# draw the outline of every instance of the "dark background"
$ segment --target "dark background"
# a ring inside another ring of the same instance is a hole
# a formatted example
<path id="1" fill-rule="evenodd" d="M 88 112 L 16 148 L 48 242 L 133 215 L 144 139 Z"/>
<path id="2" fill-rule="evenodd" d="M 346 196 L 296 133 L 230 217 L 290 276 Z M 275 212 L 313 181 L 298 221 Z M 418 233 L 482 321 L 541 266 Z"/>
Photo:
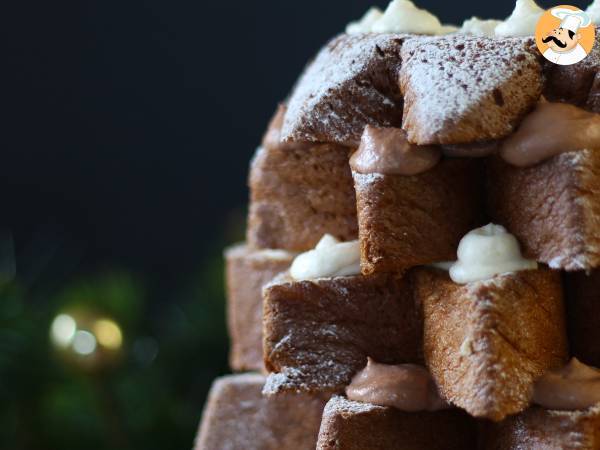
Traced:
<path id="1" fill-rule="evenodd" d="M 0 282 L 4 270 L 5 286 L 0 305 L 0 448 L 190 448 L 210 379 L 227 371 L 222 285 L 221 247 L 243 238 L 247 164 L 275 107 L 286 95 L 306 62 L 324 42 L 363 14 L 372 3 L 358 0 L 206 2 L 200 1 L 82 1 L 74 2 L 25 1 L 3 2 L 0 8 L 2 67 L 0 98 L 3 115 L 0 137 Z M 110 314 L 124 330 L 124 356 L 119 363 L 89 371 L 59 358 L 46 337 L 53 316 L 72 307 Z M 460 24 L 466 16 L 505 18 L 513 10 L 514 2 L 421 0 L 418 4 L 438 15 L 443 22 Z M 151 351 L 135 359 L 145 342 Z M 540 2 L 547 8 L 556 2 Z"/>

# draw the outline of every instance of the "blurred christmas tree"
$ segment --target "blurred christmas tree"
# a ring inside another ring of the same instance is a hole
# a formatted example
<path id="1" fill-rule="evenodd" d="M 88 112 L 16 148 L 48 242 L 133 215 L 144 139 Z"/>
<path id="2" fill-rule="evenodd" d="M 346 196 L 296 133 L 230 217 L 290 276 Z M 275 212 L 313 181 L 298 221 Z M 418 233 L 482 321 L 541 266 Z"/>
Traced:
<path id="1" fill-rule="evenodd" d="M 133 275 L 116 269 L 89 276 L 57 270 L 55 259 L 45 265 L 47 274 L 36 272 L 36 276 L 15 270 L 13 242 L 6 236 L 0 236 L 0 424 L 0 449 L 174 449 L 191 448 L 206 394 L 213 378 L 227 371 L 227 343 L 224 314 L 223 269 L 221 251 L 224 241 L 217 242 L 200 269 L 179 282 L 176 290 L 162 284 L 160 278 L 149 274 Z"/>

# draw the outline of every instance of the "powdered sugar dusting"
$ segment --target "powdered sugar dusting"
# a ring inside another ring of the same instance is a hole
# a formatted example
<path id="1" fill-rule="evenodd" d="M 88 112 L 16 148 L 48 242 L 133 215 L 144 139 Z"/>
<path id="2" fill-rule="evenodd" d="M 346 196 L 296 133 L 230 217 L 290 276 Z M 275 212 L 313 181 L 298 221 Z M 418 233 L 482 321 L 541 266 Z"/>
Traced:
<path id="1" fill-rule="evenodd" d="M 325 401 L 321 396 L 309 394 L 290 394 L 267 398 L 261 395 L 261 387 L 265 378 L 258 374 L 242 374 L 219 378 L 215 382 L 209 396 L 195 448 L 199 450 L 204 449 L 236 450 L 243 449 L 259 449 L 263 450 L 287 448 L 300 449 L 315 447 Z"/>
<path id="2" fill-rule="evenodd" d="M 598 231 L 600 228 L 600 189 L 598 186 L 598 180 L 600 176 L 599 160 L 597 150 L 590 150 L 586 149 L 572 154 L 573 164 L 576 164 L 580 171 L 581 186 L 584 193 L 576 198 L 581 202 L 580 207 L 583 212 L 585 225 L 583 231 L 579 237 L 585 250 L 585 256 L 584 261 L 577 261 L 585 270 L 589 270 L 600 265 L 600 238 Z"/>
<path id="3" fill-rule="evenodd" d="M 328 416 L 340 414 L 354 414 L 369 413 L 374 411 L 388 409 L 384 407 L 368 403 L 359 402 L 350 400 L 345 397 L 336 395 L 329 400 L 325 407 L 324 416 Z"/>
<path id="4" fill-rule="evenodd" d="M 379 173 L 375 173 L 363 174 L 357 172 L 353 172 L 353 177 L 355 185 L 357 188 L 370 185 L 377 180 L 383 179 L 384 175 Z"/>
<path id="5" fill-rule="evenodd" d="M 400 47 L 406 35 L 398 34 L 361 34 L 339 36 L 324 47 L 300 79 L 288 103 L 288 110 L 285 116 L 282 134 L 283 141 L 325 141 L 351 145 L 357 144 L 366 124 L 385 126 L 399 125 L 401 118 L 401 98 L 395 76 L 400 63 Z M 389 80 L 385 80 L 388 69 L 390 73 Z"/>
<path id="6" fill-rule="evenodd" d="M 410 141 L 420 144 L 459 144 L 504 137 L 512 131 L 522 116 L 528 112 L 539 98 L 542 88 L 541 66 L 538 57 L 530 50 L 530 40 L 521 38 L 496 39 L 459 35 L 438 38 L 415 38 L 406 41 L 401 51 L 403 63 L 400 73 L 400 80 L 405 103 L 403 125 Z"/>
<path id="7" fill-rule="evenodd" d="M 238 243 L 226 248 L 224 254 L 226 258 L 234 259 L 237 258 L 246 258 L 250 260 L 259 262 L 264 261 L 291 261 L 294 257 L 296 253 L 281 249 L 251 249 L 244 243 Z"/>
<path id="8" fill-rule="evenodd" d="M 311 363 L 304 365 L 300 364 L 296 367 L 284 367 L 277 373 L 272 373 L 268 375 L 262 393 L 268 396 L 283 392 L 330 392 L 336 390 L 338 386 L 343 386 L 347 384 L 354 374 L 354 370 L 346 365 L 337 362 L 331 359 L 318 360 L 310 351 L 291 350 L 301 361 L 304 357 L 311 358 Z"/>
<path id="9" fill-rule="evenodd" d="M 571 217 L 567 236 L 565 231 L 557 232 L 550 241 L 551 244 L 542 249 L 539 259 L 553 269 L 571 271 L 590 270 L 600 265 L 600 237 L 597 232 L 600 227 L 600 189 L 597 181 L 600 177 L 599 159 L 596 150 L 582 150 L 563 153 L 554 157 L 557 167 L 573 173 L 573 178 L 577 180 L 575 184 L 565 191 L 564 195 L 569 195 L 565 202 L 574 203 L 578 207 L 565 218 Z M 558 226 L 555 230 L 563 230 Z M 568 243 L 564 239 L 568 236 Z"/>
<path id="10" fill-rule="evenodd" d="M 574 421 L 582 420 L 580 419 L 585 418 L 596 418 L 600 417 L 600 403 L 584 410 L 567 411 L 563 410 L 548 410 L 548 414 L 552 416 L 567 417 Z"/>

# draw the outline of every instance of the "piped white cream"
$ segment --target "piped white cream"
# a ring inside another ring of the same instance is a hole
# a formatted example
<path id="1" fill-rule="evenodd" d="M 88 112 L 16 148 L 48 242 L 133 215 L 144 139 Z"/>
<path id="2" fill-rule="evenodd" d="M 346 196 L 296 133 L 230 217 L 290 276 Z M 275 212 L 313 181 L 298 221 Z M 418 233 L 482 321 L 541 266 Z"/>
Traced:
<path id="1" fill-rule="evenodd" d="M 313 250 L 308 251 L 297 256 L 292 263 L 290 270 L 290 276 L 296 280 L 304 280 L 342 276 L 347 276 L 360 274 L 360 250 L 359 241 L 340 242 L 334 237 L 326 233 Z"/>
<path id="2" fill-rule="evenodd" d="M 373 24 L 372 28 L 373 32 L 384 33 L 405 33 L 426 34 L 437 35 L 441 30 L 442 25 L 437 17 L 426 10 L 418 8 L 409 0 L 392 0 L 386 9 L 382 17 Z"/>
<path id="3" fill-rule="evenodd" d="M 458 32 L 460 28 L 456 26 L 451 24 L 442 24 L 441 28 L 440 29 L 439 35 L 444 35 Z"/>
<path id="4" fill-rule="evenodd" d="M 585 11 L 588 15 L 593 23 L 597 25 L 600 25 L 600 0 L 594 0 L 594 2 L 588 6 L 588 7 Z"/>
<path id="5" fill-rule="evenodd" d="M 492 278 L 496 275 L 524 270 L 536 269 L 538 264 L 534 261 L 525 259 L 521 254 L 517 239 L 502 226 L 493 224 L 489 224 L 483 227 L 473 230 L 465 235 L 460 242 L 457 253 L 458 259 L 449 269 L 450 278 L 456 283 L 463 284 Z"/>
<path id="6" fill-rule="evenodd" d="M 411 0 L 392 0 L 384 12 L 376 8 L 369 9 L 365 15 L 357 22 L 350 23 L 346 28 L 347 34 L 370 33 L 407 33 L 429 35 L 439 35 L 446 34 L 457 31 L 457 28 L 452 25 L 442 25 L 437 17 L 428 11 L 417 7 Z"/>
<path id="7" fill-rule="evenodd" d="M 359 21 L 349 23 L 346 28 L 346 33 L 351 34 L 368 33 L 372 31 L 373 24 L 383 16 L 383 12 L 377 7 L 373 7 L 369 9 Z"/>
<path id="8" fill-rule="evenodd" d="M 516 4 L 514 9 L 510 16 L 505 20 L 497 25 L 495 29 L 495 35 L 501 37 L 534 36 L 537 23 L 544 12 L 544 10 L 537 5 L 534 0 L 516 0 Z"/>
<path id="9" fill-rule="evenodd" d="M 464 21 L 458 33 L 465 34 L 476 36 L 481 36 L 494 37 L 496 27 L 502 22 L 498 20 L 488 19 L 481 19 L 477 17 L 472 17 Z"/>
<path id="10" fill-rule="evenodd" d="M 442 25 L 438 18 L 427 10 L 419 8 L 410 0 L 392 0 L 384 12 L 375 7 L 370 8 L 360 20 L 349 24 L 346 28 L 347 34 L 370 33 L 402 33 L 432 35 L 442 35 L 456 32 L 475 36 L 504 37 L 534 36 L 536 25 L 544 11 L 534 0 L 516 0 L 515 7 L 510 16 L 503 21 L 492 19 L 480 19 L 475 17 L 465 20 L 460 28 L 450 25 Z M 586 11 L 591 17 L 594 23 L 600 23 L 600 0 L 595 0 Z"/>

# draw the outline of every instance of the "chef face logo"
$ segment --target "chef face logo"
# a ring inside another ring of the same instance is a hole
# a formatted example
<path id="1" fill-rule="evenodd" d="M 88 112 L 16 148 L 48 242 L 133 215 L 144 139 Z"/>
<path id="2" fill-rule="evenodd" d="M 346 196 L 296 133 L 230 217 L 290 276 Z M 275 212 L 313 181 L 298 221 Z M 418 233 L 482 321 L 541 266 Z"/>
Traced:
<path id="1" fill-rule="evenodd" d="M 587 14 L 576 7 L 566 5 L 562 5 L 550 9 L 543 14 L 536 27 L 536 43 L 540 51 L 546 59 L 556 64 L 565 65 L 574 64 L 584 59 L 592 49 L 595 39 L 595 28 Z"/>
<path id="2" fill-rule="evenodd" d="M 567 30 L 559 27 L 549 32 L 541 41 L 546 44 L 555 52 L 562 53 L 566 53 L 575 48 L 578 43 L 581 39 L 581 34 L 576 34 L 571 30 Z"/>

